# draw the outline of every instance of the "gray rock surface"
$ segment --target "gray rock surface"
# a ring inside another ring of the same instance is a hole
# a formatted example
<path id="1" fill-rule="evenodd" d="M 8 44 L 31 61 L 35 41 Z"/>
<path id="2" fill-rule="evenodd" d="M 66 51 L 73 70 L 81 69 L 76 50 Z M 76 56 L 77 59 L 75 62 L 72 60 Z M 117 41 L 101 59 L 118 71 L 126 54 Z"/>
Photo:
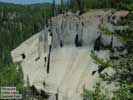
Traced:
<path id="1" fill-rule="evenodd" d="M 98 27 L 101 23 L 112 32 L 116 29 L 121 27 L 117 26 L 116 27 L 110 22 L 114 21 L 116 24 L 120 19 L 120 17 L 125 17 L 129 13 L 126 11 L 118 11 L 113 14 L 111 10 L 107 11 L 99 10 L 91 11 L 87 13 L 83 14 L 79 16 L 71 12 L 66 12 L 68 13 L 57 15 L 59 16 L 54 17 L 49 20 L 49 28 L 46 28 L 40 32 L 36 34 L 24 42 L 18 47 L 11 52 L 12 57 L 14 63 L 21 63 L 22 68 L 24 73 L 25 84 L 28 76 L 29 78 L 30 85 L 34 85 L 38 90 L 42 90 L 51 95 L 48 100 L 56 99 L 58 95 L 58 100 L 81 100 L 81 95 L 83 86 L 86 86 L 87 89 L 92 90 L 93 86 L 96 82 L 101 82 L 97 71 L 93 76 L 91 72 L 98 70 L 98 65 L 95 64 L 90 56 L 91 50 L 93 50 L 96 41 L 101 34 L 100 40 L 104 45 L 108 45 L 112 42 L 112 47 L 120 46 L 123 44 L 119 41 L 116 36 L 102 34 Z M 108 58 L 109 54 L 108 50 L 101 50 L 97 52 L 98 56 L 104 59 Z M 111 75 L 115 71 L 111 68 L 108 68 L 102 72 L 108 72 Z M 106 86 L 107 85 L 103 82 L 104 87 L 111 87 L 110 92 L 114 89 L 115 85 L 113 84 Z M 79 44 L 77 45 L 75 44 L 75 40 Z M 115 16 L 114 20 L 111 16 Z M 112 39 L 113 36 L 113 41 Z"/>

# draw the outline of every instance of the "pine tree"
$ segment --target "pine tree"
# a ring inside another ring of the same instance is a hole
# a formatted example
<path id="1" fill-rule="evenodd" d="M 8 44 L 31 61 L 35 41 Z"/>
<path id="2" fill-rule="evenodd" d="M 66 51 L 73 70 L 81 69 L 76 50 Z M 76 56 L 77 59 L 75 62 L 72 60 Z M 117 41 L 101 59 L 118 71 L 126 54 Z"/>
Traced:
<path id="1" fill-rule="evenodd" d="M 51 8 L 53 18 L 55 15 L 56 17 L 56 9 L 55 0 L 53 0 L 52 7 Z"/>
<path id="2" fill-rule="evenodd" d="M 61 0 L 61 12 L 65 11 L 64 10 L 64 0 Z"/>
<path id="3" fill-rule="evenodd" d="M 26 88 L 26 100 L 31 100 L 31 91 L 30 86 L 29 77 L 27 75 L 27 79 Z"/>

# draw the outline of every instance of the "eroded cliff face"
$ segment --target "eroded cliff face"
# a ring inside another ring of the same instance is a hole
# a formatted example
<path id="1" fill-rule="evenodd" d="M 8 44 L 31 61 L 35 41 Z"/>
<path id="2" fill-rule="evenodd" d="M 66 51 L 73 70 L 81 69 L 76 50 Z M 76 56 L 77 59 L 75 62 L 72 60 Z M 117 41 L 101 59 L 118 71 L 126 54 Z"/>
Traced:
<path id="1" fill-rule="evenodd" d="M 98 69 L 98 65 L 94 63 L 90 55 L 91 50 L 95 50 L 98 56 L 104 59 L 108 58 L 109 54 L 109 50 L 105 50 L 101 49 L 99 42 L 106 46 L 117 47 L 122 46 L 122 43 L 118 40 L 116 36 L 112 35 L 103 34 L 99 28 L 100 24 L 101 25 L 113 32 L 116 30 L 122 30 L 127 26 L 117 26 L 117 24 L 120 20 L 128 15 L 128 11 L 113 11 L 111 10 L 107 11 L 100 10 L 92 11 L 81 15 L 77 13 L 67 12 L 54 17 L 49 20 L 49 27 L 45 29 L 33 36 L 11 52 L 12 57 L 14 62 L 20 62 L 24 73 L 24 79 L 26 83 L 28 76 L 30 85 L 34 85 L 38 91 L 43 90 L 50 95 L 49 99 L 54 99 L 58 98 L 58 100 L 81 100 L 81 96 L 83 86 L 86 86 L 90 91 L 95 83 L 100 81 L 99 75 L 97 71 Z M 107 85 L 102 81 L 102 85 L 107 88 L 109 88 L 110 94 L 115 88 L 115 83 Z M 113 74 L 114 70 L 112 68 L 108 68 L 103 71 L 103 73 Z M 95 70 L 96 72 L 94 75 L 92 74 Z"/>
<path id="2" fill-rule="evenodd" d="M 125 11 L 113 12 L 112 10 L 108 11 L 99 10 L 97 11 L 92 11 L 81 15 L 75 14 L 71 12 L 68 12 L 64 14 L 59 15 L 51 19 L 51 30 L 53 34 L 54 39 L 53 37 L 52 47 L 59 47 L 59 46 L 61 42 L 62 41 L 64 45 L 70 45 L 74 46 L 75 44 L 75 39 L 77 34 L 79 38 L 78 38 L 81 43 L 82 46 L 85 47 L 89 47 L 89 48 L 93 47 L 94 44 L 96 39 L 97 39 L 101 32 L 100 31 L 98 27 L 99 27 L 99 25 L 103 24 L 104 26 L 105 27 L 112 31 L 117 30 L 118 27 L 116 27 L 113 25 L 118 23 L 117 22 L 121 20 L 121 18 L 127 15 L 129 13 Z M 112 36 L 107 36 L 104 34 L 102 34 L 101 39 L 102 37 L 102 41 L 106 42 L 106 44 L 109 44 Z M 116 43 L 116 38 L 114 37 L 115 38 L 113 42 L 114 42 L 113 45 L 116 46 L 121 44 L 117 42 Z"/>

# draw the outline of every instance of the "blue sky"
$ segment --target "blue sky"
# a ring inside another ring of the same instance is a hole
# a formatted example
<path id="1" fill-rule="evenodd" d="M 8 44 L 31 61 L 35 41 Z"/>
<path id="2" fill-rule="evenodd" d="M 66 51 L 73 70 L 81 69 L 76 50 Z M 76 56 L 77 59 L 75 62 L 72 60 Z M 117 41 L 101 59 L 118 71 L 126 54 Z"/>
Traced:
<path id="1" fill-rule="evenodd" d="M 0 0 L 0 2 L 15 3 L 18 4 L 27 4 L 40 3 L 48 2 L 52 2 L 52 0 Z M 59 2 L 61 0 L 56 0 L 54 1 Z"/>

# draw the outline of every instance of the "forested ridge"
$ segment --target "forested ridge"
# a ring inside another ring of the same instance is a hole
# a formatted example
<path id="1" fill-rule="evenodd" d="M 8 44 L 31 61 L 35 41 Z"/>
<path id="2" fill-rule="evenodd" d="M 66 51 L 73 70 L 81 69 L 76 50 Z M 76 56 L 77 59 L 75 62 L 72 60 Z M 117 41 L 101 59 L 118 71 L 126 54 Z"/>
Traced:
<path id="1" fill-rule="evenodd" d="M 47 21 L 50 17 L 55 16 L 64 11 L 66 11 L 70 10 L 74 12 L 78 11 L 80 9 L 81 13 L 89 11 L 91 9 L 105 9 L 128 10 L 129 14 L 124 24 L 130 25 L 128 29 L 123 31 L 122 32 L 127 34 L 123 34 L 119 32 L 114 33 L 117 34 L 124 42 L 124 49 L 128 49 L 128 54 L 125 56 L 118 55 L 118 58 L 116 62 L 112 59 L 110 59 L 111 67 L 113 66 L 113 68 L 118 72 L 112 77 L 104 75 L 101 75 L 101 78 L 106 81 L 117 81 L 120 83 L 119 86 L 120 87 L 118 90 L 114 91 L 114 96 L 112 100 L 132 100 L 133 98 L 133 79 L 132 81 L 133 73 L 133 28 L 133 1 L 131 0 L 77 0 L 61 0 L 61 3 L 56 5 L 55 2 L 57 0 L 53 0 L 53 4 L 46 3 L 42 4 L 24 5 L 10 4 L 4 3 L 0 3 L 0 86 L 17 86 L 20 92 L 24 93 L 25 92 L 26 93 L 24 88 L 23 87 L 23 75 L 21 67 L 18 65 L 14 65 L 12 62 L 10 54 L 11 50 L 15 48 L 21 43 L 32 35 L 38 32 L 43 29 L 47 25 Z M 82 95 L 84 100 L 109 100 L 111 99 L 107 98 L 105 94 L 101 94 L 101 91 L 100 84 L 96 84 L 95 90 L 93 91 L 88 91 L 87 89 L 83 89 L 83 93 Z M 108 63 L 102 62 L 92 51 L 92 56 L 95 61 L 99 61 L 100 65 L 104 67 L 110 67 Z M 111 52 L 111 54 L 110 58 L 115 55 L 117 55 L 116 52 Z"/>

